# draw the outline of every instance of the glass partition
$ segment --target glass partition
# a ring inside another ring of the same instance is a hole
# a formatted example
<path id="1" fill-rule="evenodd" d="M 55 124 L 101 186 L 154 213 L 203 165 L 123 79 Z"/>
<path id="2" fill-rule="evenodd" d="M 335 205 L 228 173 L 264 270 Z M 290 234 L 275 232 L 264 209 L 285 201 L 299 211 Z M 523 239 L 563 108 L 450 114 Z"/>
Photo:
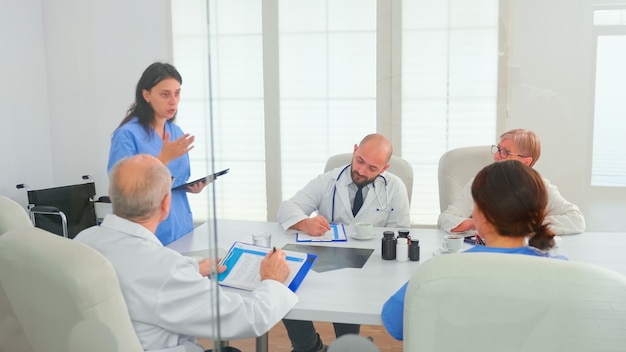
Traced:
<path id="1" fill-rule="evenodd" d="M 200 238 L 207 243 L 192 246 L 201 249 L 183 254 L 205 258 L 222 258 L 225 253 L 224 244 L 220 247 L 217 234 L 219 230 L 217 221 L 219 208 L 225 206 L 221 199 L 223 194 L 235 194 L 226 187 L 236 184 L 228 181 L 232 176 L 232 170 L 242 169 L 231 163 L 225 164 L 220 157 L 220 148 L 230 147 L 215 134 L 216 128 L 215 110 L 223 109 L 222 101 L 216 98 L 214 90 L 215 86 L 212 66 L 217 58 L 211 56 L 211 46 L 216 45 L 214 38 L 211 34 L 216 32 L 216 19 L 210 15 L 215 11 L 214 3 L 204 0 L 172 2 L 171 10 L 172 14 L 173 48 L 174 64 L 183 77 L 182 89 L 177 122 L 185 132 L 195 136 L 194 147 L 189 153 L 191 165 L 191 180 L 210 175 L 229 168 L 229 173 L 219 176 L 206 186 L 200 194 L 188 194 L 194 217 L 195 242 Z M 211 313 L 214 318 L 213 331 L 207 333 L 216 337 L 209 346 L 215 351 L 221 351 L 223 346 L 229 342 L 221 340 L 219 313 L 219 295 L 212 295 Z M 217 280 L 212 280 L 214 292 L 218 290 Z M 201 341 L 205 346 L 210 342 Z M 219 98 L 223 90 L 217 92 Z"/>

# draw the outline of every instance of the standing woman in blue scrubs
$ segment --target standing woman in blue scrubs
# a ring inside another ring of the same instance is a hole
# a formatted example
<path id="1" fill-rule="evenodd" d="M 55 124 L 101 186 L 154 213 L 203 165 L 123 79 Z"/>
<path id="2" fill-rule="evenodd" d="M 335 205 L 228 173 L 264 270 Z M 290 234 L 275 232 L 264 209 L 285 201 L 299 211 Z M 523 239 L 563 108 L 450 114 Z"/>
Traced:
<path id="1" fill-rule="evenodd" d="M 185 134 L 174 122 L 180 97 L 182 78 L 176 68 L 170 64 L 156 62 L 146 68 L 137 84 L 135 95 L 135 101 L 118 127 L 113 133 L 107 169 L 108 173 L 118 160 L 137 154 L 148 154 L 156 157 L 167 166 L 173 177 L 172 188 L 186 183 L 190 176 L 190 165 L 188 153 L 193 147 L 194 137 L 189 134 Z M 172 191 L 171 198 L 171 207 L 168 218 L 159 225 L 155 234 L 165 246 L 187 233 L 193 229 L 193 220 L 186 192 L 199 193 L 205 186 L 205 182 L 200 182 L 181 190 Z"/>

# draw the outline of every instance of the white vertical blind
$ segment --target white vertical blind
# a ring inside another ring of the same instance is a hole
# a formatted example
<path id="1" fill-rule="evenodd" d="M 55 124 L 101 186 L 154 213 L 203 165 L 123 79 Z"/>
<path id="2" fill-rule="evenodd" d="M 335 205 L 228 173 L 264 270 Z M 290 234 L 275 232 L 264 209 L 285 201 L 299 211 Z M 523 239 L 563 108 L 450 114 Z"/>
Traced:
<path id="1" fill-rule="evenodd" d="M 279 0 L 280 101 L 283 198 L 289 198 L 315 176 L 322 172 L 326 161 L 330 155 L 352 151 L 352 146 L 364 136 L 376 131 L 376 2 L 372 0 L 333 0 L 321 1 L 299 0 Z"/>
<path id="2" fill-rule="evenodd" d="M 172 1 L 174 54 L 174 63 L 183 76 L 182 98 L 177 123 L 181 125 L 183 130 L 196 136 L 195 148 L 189 153 L 192 160 L 192 177 L 213 172 L 213 161 L 215 171 L 230 167 L 230 172 L 216 181 L 216 215 L 221 218 L 242 219 L 265 219 L 267 215 L 265 180 L 265 154 L 263 90 L 262 34 L 261 0 L 209 1 L 209 28 L 207 32 L 207 17 L 206 0 Z M 195 221 L 199 222 L 209 218 L 207 195 L 189 195 Z M 211 139 L 210 126 L 209 81 L 212 85 L 213 141 Z M 211 58 L 211 76 L 209 80 L 209 37 Z M 214 147 L 213 154 L 208 146 L 212 141 Z"/>
<path id="3" fill-rule="evenodd" d="M 439 157 L 447 150 L 465 146 L 493 144 L 496 134 L 496 100 L 498 33 L 498 0 L 403 0 L 402 8 L 402 154 L 414 167 L 414 189 L 412 198 L 411 221 L 415 224 L 435 224 L 439 213 L 438 200 L 437 173 Z"/>
<path id="4" fill-rule="evenodd" d="M 495 140 L 498 24 L 498 0 L 327 0 L 320 1 L 300 0 L 209 0 L 210 30 L 207 34 L 205 0 L 172 1 L 174 52 L 174 63 L 184 76 L 183 93 L 178 123 L 197 137 L 196 148 L 192 151 L 193 173 L 206 173 L 214 160 L 216 169 L 231 167 L 231 173 L 217 182 L 217 217 L 257 220 L 275 219 L 275 214 L 268 214 L 268 194 L 281 194 L 282 200 L 290 197 L 307 182 L 321 172 L 328 156 L 348 152 L 365 135 L 376 131 L 377 123 L 393 123 L 389 116 L 377 116 L 377 60 L 390 54 L 377 52 L 377 30 L 390 35 L 382 39 L 401 46 L 401 67 L 388 70 L 401 74 L 402 89 L 384 93 L 394 101 L 401 101 L 401 135 L 390 138 L 414 168 L 415 176 L 411 218 L 413 224 L 435 225 L 438 212 L 437 163 L 440 155 L 449 149 L 466 145 L 491 144 Z M 211 161 L 209 144 L 208 39 L 211 53 L 214 155 Z M 191 199 L 195 219 L 202 222 L 207 199 L 200 196 Z M 269 120 L 278 122 L 280 139 L 265 141 L 265 122 Z M 377 16 L 377 6 L 386 5 L 386 1 L 396 2 L 390 17 Z M 266 116 L 267 96 L 279 97 L 279 109 Z M 280 165 L 267 165 L 267 151 L 280 150 Z M 263 87 L 263 77 L 277 73 L 279 85 Z M 266 189 L 266 179 L 281 178 L 280 189 Z M 278 23 L 263 20 L 264 11 L 273 11 L 275 5 Z M 263 50 L 276 50 L 277 54 L 264 56 L 277 62 L 263 62 Z M 400 21 L 402 31 L 387 30 Z"/>
<path id="5" fill-rule="evenodd" d="M 626 114 L 626 101 L 625 96 L 626 86 L 624 62 L 626 62 L 626 20 L 624 8 L 604 11 L 596 11 L 595 26 L 615 26 L 611 28 L 597 28 L 596 33 L 596 64 L 593 144 L 591 186 L 626 187 L 626 160 L 623 155 L 626 148 L 626 140 L 623 135 L 626 131 L 626 124 L 623 119 Z"/>
<path id="6" fill-rule="evenodd" d="M 623 156 L 623 152 L 626 148 L 626 141 L 623 137 L 626 132 L 626 124 L 623 117 L 626 113 L 626 100 L 624 96 L 626 85 L 623 78 L 626 74 L 626 70 L 623 64 L 626 57 L 626 4 L 620 3 L 609 5 L 598 1 L 594 10 L 594 18 L 596 49 L 594 120 L 591 186 L 626 187 L 626 162 Z"/>

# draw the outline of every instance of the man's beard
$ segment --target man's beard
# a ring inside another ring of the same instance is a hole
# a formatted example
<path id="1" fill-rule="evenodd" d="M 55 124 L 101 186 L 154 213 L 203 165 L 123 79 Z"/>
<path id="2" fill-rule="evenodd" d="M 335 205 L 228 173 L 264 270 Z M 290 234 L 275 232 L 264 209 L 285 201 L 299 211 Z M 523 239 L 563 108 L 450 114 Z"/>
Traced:
<path id="1" fill-rule="evenodd" d="M 351 173 L 352 180 L 358 187 L 365 186 L 375 181 L 376 177 L 378 177 L 378 175 L 377 175 L 370 179 L 365 178 L 364 180 L 356 182 L 358 178 L 360 180 L 364 178 L 363 176 L 359 175 L 356 171 L 352 170 Z"/>

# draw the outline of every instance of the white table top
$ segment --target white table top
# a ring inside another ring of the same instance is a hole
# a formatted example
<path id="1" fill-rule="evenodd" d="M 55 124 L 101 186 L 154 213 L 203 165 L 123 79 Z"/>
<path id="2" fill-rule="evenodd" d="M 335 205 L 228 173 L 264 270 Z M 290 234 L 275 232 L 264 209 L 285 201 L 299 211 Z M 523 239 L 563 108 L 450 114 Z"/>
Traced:
<path id="1" fill-rule="evenodd" d="M 348 268 L 320 273 L 311 270 L 297 291 L 299 302 L 286 317 L 292 319 L 375 325 L 382 325 L 380 314 L 384 302 L 407 281 L 420 263 L 432 257 L 439 248 L 444 232 L 437 229 L 411 229 L 410 238 L 420 240 L 420 262 L 387 260 L 381 259 L 381 250 L 382 228 L 375 228 L 376 235 L 373 239 L 364 241 L 354 239 L 349 236 L 347 242 L 317 242 L 310 245 L 362 248 L 375 249 L 363 268 Z M 591 263 L 626 274 L 626 233 L 586 233 L 577 235 L 563 236 L 558 240 L 558 252 L 572 260 Z M 278 223 L 234 220 L 217 220 L 217 246 L 223 251 L 229 248 L 234 241 L 251 243 L 251 234 L 255 232 L 268 231 L 272 233 L 272 245 L 280 248 L 289 243 L 296 243 L 294 235 L 285 233 Z M 206 222 L 187 235 L 167 246 L 183 254 L 208 256 L 210 224 Z M 238 291 L 245 295 L 247 291 Z"/>
<path id="2" fill-rule="evenodd" d="M 559 254 L 566 256 L 569 260 L 594 264 L 617 272 L 626 276 L 626 233 L 616 232 L 586 232 L 581 234 L 558 236 L 557 241 L 558 246 L 557 250 Z"/>
<path id="3" fill-rule="evenodd" d="M 349 236 L 347 242 L 316 242 L 309 245 L 375 249 L 362 269 L 347 268 L 320 273 L 311 270 L 297 291 L 299 302 L 286 317 L 292 319 L 375 325 L 383 325 L 380 315 L 384 302 L 408 280 L 420 262 L 400 262 L 393 260 L 383 260 L 381 256 L 382 236 L 383 228 L 375 228 L 376 236 L 370 240 L 356 240 Z M 251 243 L 251 234 L 255 232 L 268 231 L 272 233 L 272 245 L 280 248 L 289 243 L 296 243 L 294 234 L 286 234 L 278 223 L 230 220 L 217 220 L 218 248 L 227 249 L 235 241 Z M 205 223 L 190 233 L 167 246 L 181 253 L 198 255 L 197 251 L 207 250 L 209 246 L 209 224 Z M 435 229 L 411 229 L 411 238 L 420 240 L 421 256 L 422 260 L 429 259 L 440 244 L 440 238 L 446 233 Z M 300 242 L 298 244 L 309 244 Z"/>

